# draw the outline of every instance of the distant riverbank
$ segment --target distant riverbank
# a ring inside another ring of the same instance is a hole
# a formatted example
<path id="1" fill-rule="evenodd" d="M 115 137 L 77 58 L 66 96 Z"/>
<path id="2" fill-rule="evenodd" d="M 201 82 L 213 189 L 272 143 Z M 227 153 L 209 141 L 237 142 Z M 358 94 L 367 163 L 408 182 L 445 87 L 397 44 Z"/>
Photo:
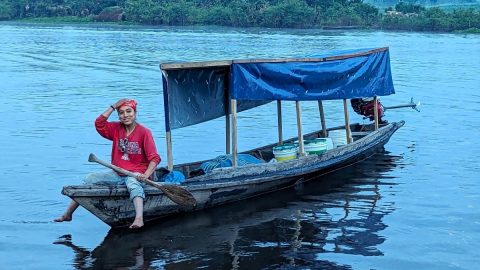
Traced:
<path id="1" fill-rule="evenodd" d="M 252 0 L 227 2 L 221 1 L 200 1 L 196 0 L 151 2 L 147 0 L 105 1 L 97 1 L 103 3 L 79 3 L 75 0 L 59 1 L 55 4 L 41 0 L 34 0 L 24 6 L 17 3 L 13 0 L 0 0 L 0 20 L 5 20 L 35 23 L 88 23 L 101 22 L 125 24 L 176 26 L 209 25 L 236 27 L 294 28 L 315 29 L 370 29 L 439 32 L 457 32 L 480 33 L 480 8 L 474 7 L 445 9 L 438 7 L 428 8 L 418 5 L 401 2 L 384 10 L 380 10 L 376 7 L 358 0 L 353 1 L 335 0 L 331 2 L 296 0 L 283 1 L 265 0 L 260 4 Z M 102 2 L 117 3 L 115 7 Z"/>
<path id="2" fill-rule="evenodd" d="M 27 18 L 12 20 L 7 22 L 16 23 L 36 24 L 59 25 L 69 25 L 67 24 L 78 25 L 84 24 L 87 25 L 97 25 L 120 26 L 147 26 L 144 24 L 126 21 L 106 22 L 102 22 L 96 21 L 91 18 L 85 17 L 76 17 L 68 16 L 66 17 L 47 17 Z M 420 32 L 422 31 L 410 29 L 390 27 L 385 28 L 381 27 L 374 26 L 370 27 L 356 26 L 328 26 L 324 27 L 316 27 L 317 29 L 328 30 L 342 30 L 346 31 L 351 30 L 372 30 L 395 31 Z M 475 34 L 480 34 L 480 28 L 470 28 L 468 29 L 451 31 L 456 33 Z M 436 32 L 443 33 L 446 31 L 428 31 L 431 32 Z M 207 25 L 190 25 L 193 26 L 209 26 Z M 164 26 L 162 25 L 150 25 L 153 26 Z"/>

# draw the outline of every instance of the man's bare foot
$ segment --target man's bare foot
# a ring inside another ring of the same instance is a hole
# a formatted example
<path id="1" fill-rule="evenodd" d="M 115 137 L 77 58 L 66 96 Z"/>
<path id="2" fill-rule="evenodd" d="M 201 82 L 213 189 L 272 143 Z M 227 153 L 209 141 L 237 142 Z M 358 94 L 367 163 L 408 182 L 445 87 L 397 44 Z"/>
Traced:
<path id="1" fill-rule="evenodd" d="M 68 222 L 72 220 L 72 216 L 67 214 L 62 215 L 61 217 L 54 219 L 54 222 Z"/>
<path id="2" fill-rule="evenodd" d="M 134 221 L 130 226 L 129 228 L 132 229 L 136 229 L 140 228 L 144 226 L 143 218 L 141 217 L 136 217 Z"/>

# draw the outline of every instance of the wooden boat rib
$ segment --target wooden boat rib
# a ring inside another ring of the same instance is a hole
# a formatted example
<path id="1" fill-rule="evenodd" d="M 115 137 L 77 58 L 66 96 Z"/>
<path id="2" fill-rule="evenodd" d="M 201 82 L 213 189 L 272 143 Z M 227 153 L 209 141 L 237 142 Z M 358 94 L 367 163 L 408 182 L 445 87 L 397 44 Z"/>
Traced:
<path id="1" fill-rule="evenodd" d="M 191 192 L 198 203 L 194 206 L 181 206 L 173 202 L 159 190 L 151 187 L 145 187 L 144 219 L 147 223 L 167 216 L 185 212 L 196 211 L 261 195 L 291 186 L 298 182 L 307 181 L 366 159 L 382 149 L 396 130 L 405 125 L 403 121 L 380 125 L 376 114 L 373 124 L 350 124 L 346 104 L 347 98 L 373 97 L 394 94 L 391 77 L 388 48 L 347 51 L 343 53 L 304 58 L 292 58 L 282 61 L 278 59 L 244 61 L 214 61 L 202 63 L 161 64 L 164 90 L 168 169 L 182 172 L 187 178 L 181 186 Z M 232 166 L 213 170 L 205 174 L 190 176 L 204 161 L 173 165 L 171 130 L 207 121 L 222 116 L 226 116 L 226 154 L 232 155 Z M 279 139 L 277 143 L 242 152 L 266 161 L 265 163 L 237 166 L 236 161 L 236 112 L 265 104 L 274 100 L 278 101 Z M 62 193 L 70 197 L 105 223 L 115 228 L 128 226 L 136 214 L 125 186 L 80 185 L 63 187 Z M 326 137 L 327 131 L 346 129 L 347 144 L 316 155 L 304 155 L 303 150 L 303 140 Z M 302 135 L 300 100 L 318 100 L 322 126 L 322 130 Z M 296 102 L 298 137 L 287 140 L 281 140 L 281 100 L 292 100 Z M 344 99 L 345 126 L 326 129 L 321 100 Z M 300 153 L 297 159 L 273 163 L 268 162 L 273 158 L 273 147 L 280 144 L 289 143 L 299 140 Z M 278 74 L 290 74 L 284 78 Z M 345 65 L 351 68 L 345 71 Z"/>

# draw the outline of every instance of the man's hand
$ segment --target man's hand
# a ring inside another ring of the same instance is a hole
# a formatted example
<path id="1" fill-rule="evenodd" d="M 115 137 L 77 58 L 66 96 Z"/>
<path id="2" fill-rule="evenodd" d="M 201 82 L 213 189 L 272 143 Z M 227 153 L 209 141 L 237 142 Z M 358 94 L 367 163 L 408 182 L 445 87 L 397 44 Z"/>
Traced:
<path id="1" fill-rule="evenodd" d="M 148 176 L 147 175 L 138 173 L 137 175 L 136 173 L 136 179 L 140 181 L 144 181 L 143 182 L 147 179 L 148 179 Z"/>
<path id="2" fill-rule="evenodd" d="M 125 102 L 129 100 L 130 99 L 124 98 L 122 99 L 121 99 L 114 103 L 112 106 L 117 110 L 119 109 L 118 107 Z"/>

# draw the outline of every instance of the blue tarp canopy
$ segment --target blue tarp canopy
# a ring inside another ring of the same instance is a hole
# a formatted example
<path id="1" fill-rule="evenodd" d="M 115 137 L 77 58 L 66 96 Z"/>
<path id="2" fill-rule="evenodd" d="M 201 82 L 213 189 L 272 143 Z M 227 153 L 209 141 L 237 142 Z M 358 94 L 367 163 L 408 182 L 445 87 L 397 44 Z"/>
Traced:
<path id="1" fill-rule="evenodd" d="M 380 48 L 332 52 L 321 55 L 315 55 L 304 58 L 238 60 L 194 63 L 178 63 L 162 64 L 164 102 L 165 106 L 165 116 L 167 130 L 188 126 L 217 118 L 230 113 L 229 103 L 230 99 L 237 99 L 239 112 L 276 100 L 290 100 L 294 101 L 347 99 L 389 95 L 394 93 L 388 48 Z"/>

